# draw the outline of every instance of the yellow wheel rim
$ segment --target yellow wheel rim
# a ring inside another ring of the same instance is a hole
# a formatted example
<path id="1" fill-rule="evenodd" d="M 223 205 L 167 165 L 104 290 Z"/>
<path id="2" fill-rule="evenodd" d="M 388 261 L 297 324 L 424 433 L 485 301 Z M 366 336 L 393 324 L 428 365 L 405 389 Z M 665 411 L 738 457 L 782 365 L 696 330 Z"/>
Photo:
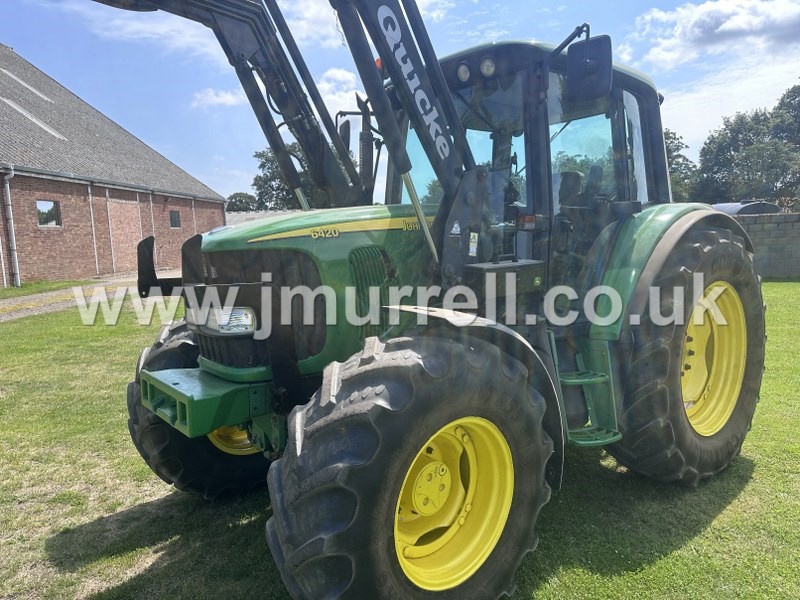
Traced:
<path id="1" fill-rule="evenodd" d="M 221 427 L 208 434 L 208 438 L 212 444 L 225 453 L 244 456 L 258 453 L 260 450 L 251 444 L 248 437 L 247 431 L 237 427 L 229 427 Z"/>
<path id="2" fill-rule="evenodd" d="M 696 432 L 704 436 L 714 435 L 726 424 L 736 405 L 741 389 L 745 370 L 747 347 L 747 329 L 743 306 L 740 298 L 733 286 L 724 281 L 717 281 L 708 286 L 694 308 L 687 326 L 682 351 L 681 384 L 684 405 L 689 422 Z"/>
<path id="3" fill-rule="evenodd" d="M 394 530 L 395 546 L 399 562 L 405 575 L 417 586 L 425 590 L 438 591 L 452 588 L 464 582 L 477 571 L 494 549 L 505 527 L 512 501 L 514 486 L 513 462 L 510 449 L 504 436 L 494 424 L 480 417 L 465 417 L 452 422 L 435 433 L 419 451 L 405 476 L 397 503 Z"/>

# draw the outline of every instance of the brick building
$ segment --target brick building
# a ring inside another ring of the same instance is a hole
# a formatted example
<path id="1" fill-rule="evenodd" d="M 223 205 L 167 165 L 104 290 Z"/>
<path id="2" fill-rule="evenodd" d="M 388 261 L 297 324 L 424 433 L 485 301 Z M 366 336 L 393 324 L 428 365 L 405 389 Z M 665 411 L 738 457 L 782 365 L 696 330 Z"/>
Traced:
<path id="1" fill-rule="evenodd" d="M 23 281 L 85 278 L 136 271 L 136 245 L 141 238 L 155 235 L 157 268 L 180 267 L 180 246 L 188 237 L 224 224 L 224 199 L 16 54 L 11 48 L 0 44 L 0 245 L 0 265 L 3 287 Z"/>

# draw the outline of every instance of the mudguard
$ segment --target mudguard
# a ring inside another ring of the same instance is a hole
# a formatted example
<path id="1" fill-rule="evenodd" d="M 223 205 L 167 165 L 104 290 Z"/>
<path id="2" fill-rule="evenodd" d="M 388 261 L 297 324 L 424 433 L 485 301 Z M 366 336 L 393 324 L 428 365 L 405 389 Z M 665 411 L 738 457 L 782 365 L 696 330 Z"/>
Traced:
<path id="1" fill-rule="evenodd" d="M 653 205 L 623 222 L 605 269 L 601 284 L 614 289 L 622 299 L 622 315 L 617 321 L 609 325 L 591 325 L 591 339 L 610 341 L 618 340 L 625 326 L 636 321 L 646 306 L 650 287 L 673 248 L 692 229 L 701 225 L 727 228 L 744 239 L 746 248 L 752 252 L 752 243 L 740 224 L 728 215 L 712 209 L 709 205 L 691 203 Z M 610 305 L 603 306 L 604 296 L 599 296 L 597 314 L 605 315 L 611 311 Z"/>
<path id="2" fill-rule="evenodd" d="M 563 475 L 564 451 L 566 436 L 566 420 L 563 404 L 555 378 L 555 367 L 547 349 L 547 342 L 544 338 L 537 345 L 543 347 L 538 351 L 522 336 L 508 327 L 493 321 L 470 314 L 437 308 L 402 305 L 387 308 L 393 310 L 427 316 L 429 327 L 442 327 L 450 330 L 457 338 L 474 337 L 496 345 L 506 353 L 525 364 L 529 371 L 534 376 L 535 388 L 545 399 L 546 409 L 542 425 L 552 440 L 554 451 L 547 464 L 546 479 L 553 490 L 560 489 Z"/>

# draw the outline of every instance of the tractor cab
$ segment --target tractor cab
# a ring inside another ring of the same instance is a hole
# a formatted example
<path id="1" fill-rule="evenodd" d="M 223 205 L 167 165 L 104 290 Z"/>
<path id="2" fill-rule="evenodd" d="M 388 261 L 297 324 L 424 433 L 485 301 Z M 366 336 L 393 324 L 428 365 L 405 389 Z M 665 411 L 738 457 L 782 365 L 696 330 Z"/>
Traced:
<path id="1" fill-rule="evenodd" d="M 440 63 L 476 166 L 487 174 L 479 220 L 466 227 L 479 225 L 478 245 L 467 263 L 533 260 L 548 264 L 546 286 L 565 285 L 580 289 L 594 282 L 589 268 L 597 262 L 619 222 L 651 203 L 669 203 L 668 175 L 661 131 L 659 99 L 652 82 L 640 73 L 616 66 L 608 88 L 592 95 L 581 91 L 582 74 L 570 70 L 567 55 L 554 55 L 552 46 L 533 43 L 502 43 L 483 46 L 446 58 Z M 406 148 L 412 165 L 410 176 L 428 214 L 434 214 L 443 197 L 443 190 L 413 126 L 407 132 Z M 399 174 L 390 165 L 385 200 L 387 204 L 412 202 Z M 445 239 L 463 234 L 465 221 L 456 219 L 458 226 L 450 224 L 444 233 Z"/>

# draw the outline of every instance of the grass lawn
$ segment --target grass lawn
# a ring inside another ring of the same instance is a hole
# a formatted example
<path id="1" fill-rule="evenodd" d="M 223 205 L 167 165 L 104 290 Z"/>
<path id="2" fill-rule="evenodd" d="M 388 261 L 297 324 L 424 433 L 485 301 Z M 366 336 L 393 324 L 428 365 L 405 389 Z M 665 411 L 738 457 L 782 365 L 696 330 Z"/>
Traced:
<path id="1" fill-rule="evenodd" d="M 0 586 L 0 598 L 288 598 L 269 555 L 264 536 L 268 499 L 265 490 L 243 499 L 210 504 L 170 489 L 148 470 L 129 441 L 124 393 L 141 347 L 151 344 L 158 327 L 138 327 L 130 313 L 121 327 L 82 327 L 76 309 L 0 324 Z M 800 328 L 800 283 L 769 283 L 764 285 L 769 333 L 767 369 L 755 422 L 741 455 L 725 473 L 693 490 L 655 483 L 623 471 L 601 451 L 569 450 L 564 486 L 544 509 L 539 520 L 540 548 L 523 561 L 516 598 L 800 598 L 800 358 L 797 339 Z"/>
<path id="2" fill-rule="evenodd" d="M 87 286 L 99 283 L 94 280 L 77 280 L 75 281 L 47 281 L 23 282 L 20 288 L 14 287 L 0 288 L 0 300 L 19 297 L 34 294 L 64 289 L 68 289 L 77 286 Z"/>

